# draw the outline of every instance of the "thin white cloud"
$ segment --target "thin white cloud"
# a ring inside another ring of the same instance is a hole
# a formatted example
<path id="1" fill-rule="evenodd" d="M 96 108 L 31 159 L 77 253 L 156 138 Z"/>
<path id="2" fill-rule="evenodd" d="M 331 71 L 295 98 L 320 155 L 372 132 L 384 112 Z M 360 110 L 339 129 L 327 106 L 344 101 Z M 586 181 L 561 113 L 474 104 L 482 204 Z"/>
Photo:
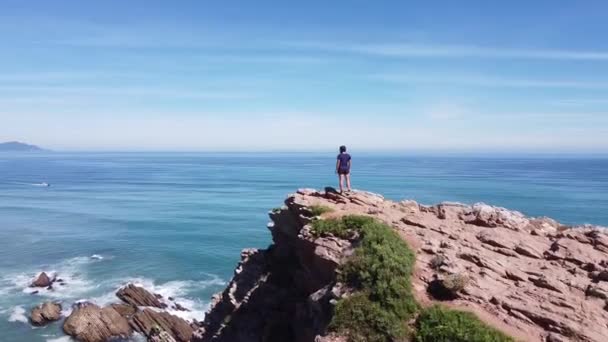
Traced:
<path id="1" fill-rule="evenodd" d="M 564 88 L 587 89 L 595 89 L 597 90 L 608 89 L 608 82 L 590 82 L 586 81 L 524 79 L 515 79 L 478 75 L 417 75 L 409 74 L 393 73 L 391 74 L 375 74 L 370 76 L 371 79 L 388 82 L 410 84 L 435 84 L 458 85 L 489 87 L 522 88 Z"/>
<path id="2" fill-rule="evenodd" d="M 259 97 L 261 93 L 247 90 L 212 90 L 206 89 L 198 90 L 194 88 L 158 87 L 150 86 L 44 86 L 12 86 L 0 86 L 0 102 L 5 101 L 10 101 L 15 99 L 24 102 L 29 98 L 33 101 L 41 97 L 45 98 L 63 96 L 76 96 L 92 99 L 96 97 L 105 97 L 110 96 L 123 97 L 127 96 L 142 97 L 152 97 L 158 99 L 166 98 L 199 100 L 210 99 L 250 99 Z M 21 95 L 17 96 L 8 92 L 19 91 Z"/>
<path id="3" fill-rule="evenodd" d="M 339 44 L 312 42 L 293 42 L 285 44 L 293 47 L 308 50 L 317 50 L 333 52 L 342 52 L 391 57 L 413 58 L 417 57 L 452 58 L 482 58 L 515 59 L 561 60 L 608 61 L 608 51 L 573 50 L 561 49 L 532 49 L 497 47 L 488 47 L 472 45 L 408 44 L 393 43 L 389 44 L 359 44 L 355 43 Z"/>
<path id="4" fill-rule="evenodd" d="M 576 98 L 572 99 L 564 99 L 556 100 L 549 103 L 554 106 L 575 107 L 601 107 L 608 106 L 608 99 L 586 98 Z"/>

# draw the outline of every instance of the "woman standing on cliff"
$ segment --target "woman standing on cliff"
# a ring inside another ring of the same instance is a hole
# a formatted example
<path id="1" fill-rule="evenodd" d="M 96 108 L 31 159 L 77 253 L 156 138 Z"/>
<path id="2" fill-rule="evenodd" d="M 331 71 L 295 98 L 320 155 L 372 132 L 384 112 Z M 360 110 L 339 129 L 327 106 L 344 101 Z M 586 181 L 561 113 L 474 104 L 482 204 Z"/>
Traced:
<path id="1" fill-rule="evenodd" d="M 337 157 L 336 170 L 337 175 L 338 173 L 339 179 L 340 193 L 343 193 L 343 187 L 344 179 L 346 179 L 347 191 L 351 191 L 350 171 L 351 165 L 351 157 L 346 151 L 346 146 L 340 146 L 339 150 L 340 152 Z"/>

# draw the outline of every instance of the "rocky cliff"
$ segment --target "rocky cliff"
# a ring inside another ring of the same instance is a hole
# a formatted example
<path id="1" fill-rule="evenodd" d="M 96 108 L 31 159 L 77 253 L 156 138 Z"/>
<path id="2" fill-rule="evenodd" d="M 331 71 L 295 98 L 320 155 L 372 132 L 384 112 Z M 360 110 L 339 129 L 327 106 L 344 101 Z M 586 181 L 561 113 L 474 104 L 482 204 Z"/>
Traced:
<path id="1" fill-rule="evenodd" d="M 590 226 L 568 227 L 548 218 L 529 218 L 518 212 L 483 204 L 467 205 L 452 203 L 424 206 L 412 201 L 392 202 L 372 193 L 358 192 L 342 195 L 329 191 L 321 192 L 306 189 L 289 196 L 283 207 L 271 211 L 269 227 L 274 243 L 266 250 L 249 249 L 243 251 L 233 278 L 223 292 L 214 297 L 212 305 L 201 327 L 193 334 L 193 341 L 299 341 L 346 341 L 347 338 L 328 329 L 336 302 L 348 295 L 348 289 L 337 280 L 341 265 L 351 258 L 358 243 L 357 237 L 341 238 L 328 234 L 320 236 L 311 232 L 313 221 L 352 215 L 371 216 L 391 226 L 416 254 L 415 268 L 411 281 L 415 297 L 423 307 L 438 303 L 448 307 L 471 312 L 487 324 L 520 341 L 608 341 L 608 238 L 603 228 Z M 445 285 L 457 278 L 461 283 L 456 291 L 446 293 Z"/>

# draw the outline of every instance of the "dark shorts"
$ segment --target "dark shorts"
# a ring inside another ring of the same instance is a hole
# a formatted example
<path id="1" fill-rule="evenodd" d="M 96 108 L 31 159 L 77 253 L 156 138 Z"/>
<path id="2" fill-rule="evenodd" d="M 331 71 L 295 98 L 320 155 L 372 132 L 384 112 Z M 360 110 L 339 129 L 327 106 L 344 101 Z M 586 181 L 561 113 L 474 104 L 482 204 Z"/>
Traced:
<path id="1" fill-rule="evenodd" d="M 348 175 L 350 172 L 350 170 L 346 169 L 348 170 L 340 170 L 342 169 L 338 170 L 338 174 L 343 175 Z"/>

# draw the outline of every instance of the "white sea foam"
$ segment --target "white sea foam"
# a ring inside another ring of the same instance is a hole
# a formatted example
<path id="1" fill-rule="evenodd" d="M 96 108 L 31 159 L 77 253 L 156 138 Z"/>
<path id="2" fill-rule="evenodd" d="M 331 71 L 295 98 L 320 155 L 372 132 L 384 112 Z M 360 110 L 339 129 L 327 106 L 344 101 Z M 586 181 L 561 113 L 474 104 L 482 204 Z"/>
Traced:
<path id="1" fill-rule="evenodd" d="M 12 292 L 20 292 L 28 294 L 33 294 L 58 299 L 64 299 L 77 298 L 82 295 L 95 288 L 96 286 L 91 280 L 87 279 L 84 272 L 88 264 L 101 261 L 104 257 L 98 256 L 102 258 L 84 257 L 77 257 L 68 259 L 54 265 L 49 266 L 28 272 L 12 274 L 5 274 L 0 281 L 0 294 L 4 295 L 8 295 Z M 54 277 L 61 280 L 54 283 L 52 289 L 30 287 L 31 282 L 39 275 L 40 269 L 43 269 L 51 278 Z"/>
<path id="2" fill-rule="evenodd" d="M 146 342 L 147 340 L 147 338 L 143 335 L 139 333 L 135 332 L 129 339 L 129 341 L 136 342 Z"/>
<path id="3" fill-rule="evenodd" d="M 217 276 L 211 276 L 211 279 L 199 281 L 187 280 L 181 280 L 171 281 L 161 284 L 156 284 L 153 280 L 146 278 L 138 278 L 130 279 L 122 284 L 123 286 L 129 283 L 142 287 L 153 293 L 160 294 L 164 303 L 168 305 L 165 310 L 174 315 L 182 318 L 188 321 L 196 320 L 201 321 L 204 319 L 205 313 L 208 307 L 208 302 L 204 301 L 199 298 L 195 298 L 191 295 L 193 292 L 202 290 L 211 286 L 220 286 L 226 283 Z M 191 311 L 185 311 L 177 310 L 173 308 L 176 303 Z M 174 300 L 169 300 L 170 297 Z"/>
<path id="4" fill-rule="evenodd" d="M 75 341 L 69 336 L 61 336 L 63 337 L 50 338 L 45 341 L 47 342 L 70 342 Z"/>
<path id="5" fill-rule="evenodd" d="M 208 306 L 207 298 L 200 298 L 200 291 L 212 286 L 221 286 L 226 283 L 217 276 L 209 275 L 208 279 L 199 281 L 189 280 L 178 280 L 160 283 L 148 278 L 138 278 L 106 279 L 100 282 L 96 282 L 86 277 L 86 267 L 92 263 L 103 262 L 112 258 L 96 254 L 89 256 L 72 258 L 56 264 L 16 274 L 5 274 L 0 280 L 0 294 L 9 296 L 21 293 L 38 295 L 64 301 L 69 304 L 63 306 L 62 316 L 67 317 L 72 313 L 72 304 L 77 300 L 92 302 L 100 306 L 121 302 L 114 293 L 122 286 L 131 283 L 141 286 L 154 293 L 160 294 L 167 305 L 167 311 L 174 315 L 190 321 L 195 320 L 202 321 Z M 40 270 L 44 270 L 50 277 L 57 276 L 65 285 L 55 282 L 51 291 L 44 288 L 31 288 L 30 284 Z M 27 322 L 26 311 L 19 305 L 11 310 L 6 310 L 4 314 L 10 314 L 10 321 Z M 174 309 L 175 303 L 191 311 L 182 311 Z"/>
<path id="6" fill-rule="evenodd" d="M 8 319 L 9 322 L 15 322 L 28 323 L 28 319 L 26 315 L 26 311 L 23 307 L 19 305 L 20 306 L 15 306 L 12 310 Z"/>

